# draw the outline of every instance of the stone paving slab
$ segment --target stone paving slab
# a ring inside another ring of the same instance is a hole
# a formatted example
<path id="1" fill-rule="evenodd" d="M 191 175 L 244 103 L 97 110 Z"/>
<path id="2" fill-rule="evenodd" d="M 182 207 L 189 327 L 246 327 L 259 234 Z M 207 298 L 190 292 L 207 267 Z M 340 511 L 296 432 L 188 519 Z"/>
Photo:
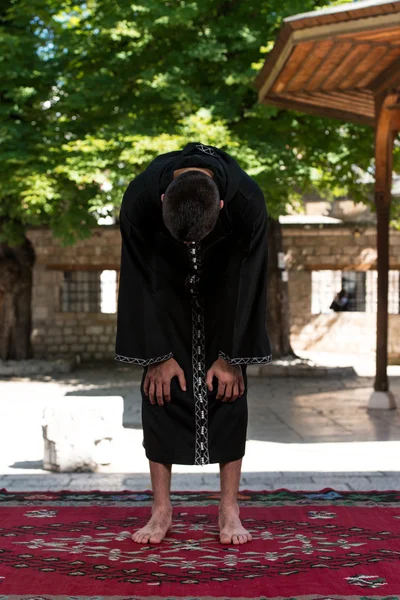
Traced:
<path id="1" fill-rule="evenodd" d="M 293 491 L 314 491 L 316 492 L 326 488 L 332 488 L 338 491 L 352 491 L 350 485 L 343 483 L 337 483 L 333 486 L 331 483 L 327 485 L 318 483 L 319 482 L 313 483 L 295 483 L 288 481 L 289 482 L 274 483 L 272 490 L 287 489 Z"/>
<path id="2" fill-rule="evenodd" d="M 400 477 L 393 478 L 389 476 L 384 478 L 373 477 L 369 478 L 370 483 L 367 489 L 375 490 L 379 491 L 392 490 L 400 491 Z M 353 488 L 356 489 L 358 488 Z"/>
<path id="3" fill-rule="evenodd" d="M 274 475 L 261 473 L 248 474 L 244 473 L 241 478 L 240 489 L 259 490 L 274 490 L 281 489 L 318 491 L 328 487 L 339 491 L 354 490 L 358 491 L 377 490 L 400 490 L 400 474 L 394 476 L 382 474 L 378 476 L 371 472 L 367 478 L 364 473 L 352 474 L 327 473 L 309 474 L 291 473 Z M 151 483 L 149 474 L 140 474 L 130 475 L 124 474 L 96 475 L 83 473 L 70 476 L 61 475 L 57 478 L 51 475 L 33 476 L 0 476 L 0 489 L 4 488 L 10 491 L 53 491 L 62 490 L 85 491 L 101 490 L 106 491 L 116 491 L 125 490 L 140 491 L 151 489 Z M 204 475 L 175 473 L 172 477 L 172 491 L 210 490 L 215 491 L 219 490 L 220 483 L 218 474 L 208 474 Z"/>

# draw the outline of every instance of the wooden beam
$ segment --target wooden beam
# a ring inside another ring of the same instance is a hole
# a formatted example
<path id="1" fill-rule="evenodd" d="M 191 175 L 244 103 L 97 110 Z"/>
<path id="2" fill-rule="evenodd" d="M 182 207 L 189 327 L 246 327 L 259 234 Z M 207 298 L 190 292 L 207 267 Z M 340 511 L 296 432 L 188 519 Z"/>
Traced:
<path id="1" fill-rule="evenodd" d="M 286 87 L 285 86 L 285 91 L 294 91 L 302 89 L 306 86 L 306 84 L 315 72 L 318 71 L 322 62 L 334 45 L 334 40 L 327 40 L 313 45 L 307 53 L 300 67 L 296 71 Z M 296 48 L 300 48 L 304 45 L 302 44 Z"/>
<path id="2" fill-rule="evenodd" d="M 291 27 L 284 24 L 279 33 L 272 49 L 266 57 L 264 64 L 255 79 L 254 83 L 257 90 L 261 90 L 273 67 L 279 60 L 279 56 L 283 51 L 290 40 L 291 32 Z"/>
<path id="3" fill-rule="evenodd" d="M 310 78 L 304 87 L 305 91 L 312 91 L 320 88 L 323 82 L 332 72 L 348 53 L 352 46 L 351 42 L 345 42 L 347 43 L 336 44 L 332 46 L 331 50 L 325 58 L 323 62 L 319 67 L 319 68 L 312 73 Z"/>
<path id="4" fill-rule="evenodd" d="M 400 84 L 400 57 L 390 67 L 375 78 L 368 86 L 376 95 L 380 94 L 384 92 L 392 87 Z"/>
<path id="5" fill-rule="evenodd" d="M 320 39 L 325 37 L 330 38 L 335 35 L 356 33 L 373 29 L 378 29 L 391 28 L 400 26 L 400 11 L 396 13 L 382 15 L 358 19 L 354 19 L 343 22 L 332 23 L 324 25 L 308 27 L 293 31 L 293 43 L 298 43 L 301 41 L 307 41 Z"/>
<path id="6" fill-rule="evenodd" d="M 387 71 L 391 66 L 400 56 L 400 47 L 396 47 L 389 50 L 389 52 L 380 59 L 357 83 L 357 87 L 363 88 L 368 87 L 366 88 L 372 89 L 374 85 L 374 82 L 382 73 Z"/>
<path id="7" fill-rule="evenodd" d="M 376 98 L 376 112 L 377 116 L 375 134 L 375 201 L 377 217 L 377 260 L 378 282 L 377 330 L 376 355 L 376 374 L 374 386 L 374 390 L 387 392 L 389 388 L 387 373 L 388 343 L 388 283 L 389 261 L 389 228 L 392 178 L 392 161 L 394 136 L 390 126 L 391 118 L 391 111 L 386 107 L 397 102 L 397 96 L 387 95 L 389 96 Z"/>
<path id="8" fill-rule="evenodd" d="M 367 43 L 372 49 L 379 48 L 384 48 L 388 50 L 393 49 L 399 47 L 398 45 L 395 45 L 389 42 L 387 43 L 383 41 L 377 41 L 365 39 L 366 40 L 360 40 L 351 36 L 344 37 L 340 36 L 335 36 L 335 38 L 338 43 L 347 40 L 351 40 L 354 45 L 355 46 Z"/>
<path id="9" fill-rule="evenodd" d="M 369 98 L 357 93 L 353 92 L 348 93 L 345 90 L 336 92 L 332 91 L 321 93 L 314 92 L 313 95 L 323 101 L 323 98 L 331 98 L 339 102 L 342 108 L 346 104 L 350 103 L 353 109 L 357 108 L 357 112 L 368 114 L 372 117 L 374 116 L 374 104 L 373 97 Z"/>
<path id="10" fill-rule="evenodd" d="M 367 89 L 351 88 L 346 88 L 348 89 L 338 92 L 338 90 L 328 90 L 324 91 L 320 90 L 316 90 L 317 92 L 321 92 L 325 94 L 336 93 L 351 95 L 353 94 L 361 99 L 370 101 L 374 102 L 375 98 L 371 90 Z"/>
<path id="11" fill-rule="evenodd" d="M 256 82 L 259 87 L 258 99 L 261 103 L 264 98 L 269 91 L 278 76 L 281 72 L 285 64 L 291 53 L 294 46 L 292 40 L 289 38 L 282 49 L 277 58 L 271 69 L 267 73 L 265 80 L 262 83 L 261 78 L 257 78 Z M 267 68 L 268 66 L 268 57 L 264 67 Z M 270 58 L 272 59 L 273 52 L 272 50 Z"/>
<path id="12" fill-rule="evenodd" d="M 400 106 L 395 112 L 391 110 L 390 127 L 391 131 L 396 132 L 400 131 Z"/>
<path id="13" fill-rule="evenodd" d="M 361 101 L 369 106 L 374 103 L 374 96 L 370 91 L 357 89 L 358 88 L 346 88 L 348 89 L 338 92 L 332 91 L 324 92 L 330 94 L 334 93 L 335 94 L 339 94 L 345 97 L 350 101 L 353 99 L 357 99 Z"/>
<path id="14" fill-rule="evenodd" d="M 276 106 L 288 110 L 293 110 L 306 113 L 317 116 L 321 116 L 334 119 L 338 119 L 342 121 L 348 121 L 364 125 L 373 126 L 375 121 L 372 117 L 362 114 L 353 113 L 337 109 L 333 109 L 322 106 L 316 106 L 295 100 L 294 98 L 290 100 L 279 97 L 272 97 L 268 96 L 263 102 L 263 103 Z"/>
<path id="15" fill-rule="evenodd" d="M 284 19 L 284 23 L 290 23 L 294 29 L 300 29 L 306 27 L 311 22 L 316 25 L 321 24 L 333 24 L 340 22 L 368 17 L 372 17 L 388 13 L 392 13 L 396 11 L 396 0 L 369 0 L 364 0 L 362 4 L 356 3 L 343 3 L 339 6 L 329 6 L 319 10 L 295 15 Z"/>
<path id="16" fill-rule="evenodd" d="M 383 41 L 384 42 L 391 42 L 395 44 L 400 44 L 399 33 L 398 26 L 389 29 L 389 27 L 379 31 L 370 31 L 359 33 L 354 33 L 351 37 L 361 41 L 362 40 L 372 41 L 377 42 Z M 343 34 L 342 38 L 346 38 L 349 34 Z"/>
<path id="17" fill-rule="evenodd" d="M 374 48 L 369 47 L 368 51 L 351 72 L 343 79 L 339 83 L 339 88 L 342 89 L 349 87 L 357 87 L 357 83 L 364 77 L 366 72 L 368 72 L 377 65 L 382 64 L 381 62 L 384 56 L 390 54 L 390 48 L 383 46 L 378 46 Z"/>
<path id="18" fill-rule="evenodd" d="M 349 105 L 349 101 L 341 94 L 337 96 L 333 94 L 312 92 L 308 94 L 304 93 L 288 94 L 284 93 L 279 96 L 288 100 L 299 101 L 303 103 L 319 107 L 323 107 L 328 109 L 349 112 L 345 109 Z M 351 110 L 351 114 L 356 115 L 362 115 L 370 117 L 372 120 L 374 117 L 374 108 L 373 104 L 366 106 L 361 101 L 359 105 L 354 99 L 350 102 Z"/>
<path id="19" fill-rule="evenodd" d="M 294 47 L 290 55 L 290 58 L 282 68 L 278 76 L 271 89 L 275 93 L 279 93 L 286 89 L 287 85 L 291 82 L 301 68 L 306 58 L 310 56 L 314 44 L 311 42 L 300 46 Z"/>
<path id="20" fill-rule="evenodd" d="M 369 45 L 360 45 L 352 48 L 347 55 L 338 66 L 325 80 L 321 85 L 321 89 L 325 90 L 332 89 L 337 89 L 340 83 L 353 72 L 359 63 L 361 61 L 369 54 L 370 50 Z"/>

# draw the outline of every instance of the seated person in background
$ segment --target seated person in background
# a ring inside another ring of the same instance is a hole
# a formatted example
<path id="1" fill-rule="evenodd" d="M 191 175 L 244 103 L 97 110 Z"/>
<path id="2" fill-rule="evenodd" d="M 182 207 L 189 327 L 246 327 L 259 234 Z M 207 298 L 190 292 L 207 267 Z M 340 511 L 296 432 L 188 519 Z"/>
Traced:
<path id="1" fill-rule="evenodd" d="M 343 288 L 335 297 L 331 305 L 330 304 L 330 309 L 334 310 L 336 312 L 340 311 L 344 311 L 348 309 L 348 305 L 349 299 L 347 293 Z"/>

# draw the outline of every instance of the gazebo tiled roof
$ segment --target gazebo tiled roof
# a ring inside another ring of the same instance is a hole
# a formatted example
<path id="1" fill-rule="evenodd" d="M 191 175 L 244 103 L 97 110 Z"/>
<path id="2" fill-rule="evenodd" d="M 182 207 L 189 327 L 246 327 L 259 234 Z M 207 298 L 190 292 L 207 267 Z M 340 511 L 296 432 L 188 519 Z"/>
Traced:
<path id="1" fill-rule="evenodd" d="M 375 113 L 374 96 L 393 82 L 399 90 L 400 54 L 400 1 L 378 1 L 365 0 L 286 18 L 273 48 L 256 80 L 259 91 L 259 100 L 284 108 L 289 108 L 329 117 L 334 117 L 370 125 L 374 124 Z"/>

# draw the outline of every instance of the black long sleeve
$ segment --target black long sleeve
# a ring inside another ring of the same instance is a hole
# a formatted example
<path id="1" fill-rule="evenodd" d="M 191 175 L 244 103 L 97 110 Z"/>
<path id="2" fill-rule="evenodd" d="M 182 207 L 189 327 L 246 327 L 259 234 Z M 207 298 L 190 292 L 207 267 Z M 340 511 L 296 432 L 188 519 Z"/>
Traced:
<path id="1" fill-rule="evenodd" d="M 234 234 L 243 239 L 246 249 L 240 270 L 237 274 L 238 281 L 236 285 L 236 301 L 233 310 L 224 311 L 219 355 L 232 364 L 262 364 L 271 362 L 272 358 L 270 345 L 266 329 L 267 268 L 268 256 L 267 229 L 267 213 L 264 196 L 257 185 L 253 196 L 246 201 L 244 209 L 234 211 Z"/>
<path id="2" fill-rule="evenodd" d="M 155 293 L 153 259 L 154 248 L 151 237 L 146 229 L 135 224 L 125 211 L 123 201 L 120 213 L 120 228 L 122 241 L 120 275 L 118 298 L 117 328 L 115 354 L 115 359 L 132 364 L 145 366 L 166 360 L 173 356 L 165 330 L 166 324 L 162 309 Z"/>

